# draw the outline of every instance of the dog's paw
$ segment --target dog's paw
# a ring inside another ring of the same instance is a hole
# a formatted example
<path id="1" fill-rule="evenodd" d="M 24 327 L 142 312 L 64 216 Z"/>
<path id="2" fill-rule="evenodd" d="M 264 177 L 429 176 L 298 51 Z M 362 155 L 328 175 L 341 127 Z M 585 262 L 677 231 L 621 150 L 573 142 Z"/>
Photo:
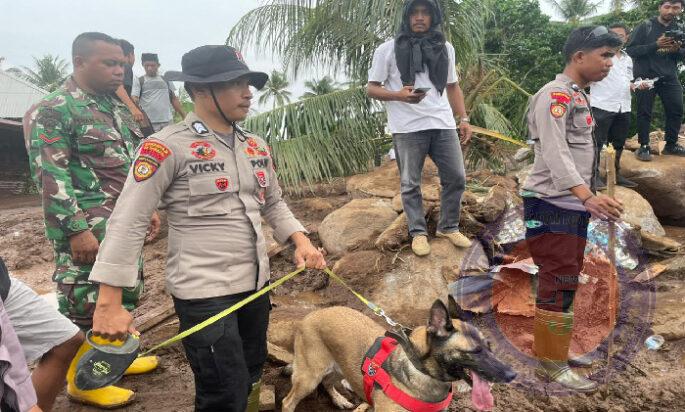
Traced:
<path id="1" fill-rule="evenodd" d="M 353 409 L 355 405 L 346 398 L 336 390 L 334 386 L 330 386 L 332 387 L 327 388 L 332 401 L 335 406 L 340 409 Z"/>
<path id="2" fill-rule="evenodd" d="M 357 407 L 353 412 L 366 412 L 372 409 L 370 405 L 366 403 L 363 403 Z"/>

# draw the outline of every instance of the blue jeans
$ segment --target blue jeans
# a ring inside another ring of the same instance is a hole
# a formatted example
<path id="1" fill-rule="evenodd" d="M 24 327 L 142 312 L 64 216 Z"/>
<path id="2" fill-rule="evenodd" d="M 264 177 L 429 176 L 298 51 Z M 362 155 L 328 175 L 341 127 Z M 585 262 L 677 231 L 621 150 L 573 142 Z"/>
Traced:
<path id="1" fill-rule="evenodd" d="M 444 233 L 451 233 L 459 230 L 461 200 L 465 187 L 465 174 L 463 158 L 458 137 L 456 130 L 450 129 L 441 130 L 434 129 L 408 133 L 393 134 L 394 147 L 401 178 L 401 194 L 404 211 L 407 217 L 410 236 L 427 235 L 427 227 L 421 190 L 421 179 L 425 159 L 428 154 L 438 169 L 441 186 L 441 215 L 437 230 Z"/>

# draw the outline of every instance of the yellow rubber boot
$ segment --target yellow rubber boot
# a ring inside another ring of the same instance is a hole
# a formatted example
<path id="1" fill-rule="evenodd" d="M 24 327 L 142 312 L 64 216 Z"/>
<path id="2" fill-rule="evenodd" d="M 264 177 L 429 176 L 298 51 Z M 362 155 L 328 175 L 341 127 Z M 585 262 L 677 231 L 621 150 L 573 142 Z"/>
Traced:
<path id="1" fill-rule="evenodd" d="M 158 367 L 159 361 L 158 356 L 147 356 L 136 358 L 132 364 L 125 371 L 124 375 L 132 375 L 145 374 L 154 371 Z"/>
<path id="2" fill-rule="evenodd" d="M 130 390 L 121 388 L 114 386 L 109 386 L 99 389 L 82 391 L 75 386 L 75 382 L 76 369 L 78 362 L 85 352 L 93 347 L 89 344 L 84 342 L 73 359 L 67 373 L 67 394 L 71 400 L 103 409 L 115 409 L 132 403 L 135 398 L 135 393 Z"/>
<path id="3" fill-rule="evenodd" d="M 137 357 L 130 366 L 125 371 L 124 375 L 135 375 L 148 373 L 156 369 L 159 363 L 159 358 L 156 356 Z M 112 342 L 98 336 L 92 336 L 91 338 L 93 342 L 99 345 L 113 344 L 120 347 L 125 342 L 119 340 Z"/>

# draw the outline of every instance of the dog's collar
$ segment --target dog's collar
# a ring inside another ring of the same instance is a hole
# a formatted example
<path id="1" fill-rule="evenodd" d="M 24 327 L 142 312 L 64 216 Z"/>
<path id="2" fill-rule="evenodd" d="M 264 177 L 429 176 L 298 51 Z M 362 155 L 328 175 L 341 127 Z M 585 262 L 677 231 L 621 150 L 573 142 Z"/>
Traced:
<path id="1" fill-rule="evenodd" d="M 407 410 L 419 412 L 436 412 L 444 410 L 448 408 L 453 396 L 451 385 L 446 398 L 439 402 L 427 402 L 415 398 L 403 391 L 393 384 L 390 376 L 383 367 L 385 362 L 398 345 L 398 341 L 394 338 L 389 336 L 378 337 L 365 356 L 362 368 L 363 379 L 365 396 L 368 403 L 373 406 L 372 394 L 374 387 L 381 389 L 390 399 Z"/>

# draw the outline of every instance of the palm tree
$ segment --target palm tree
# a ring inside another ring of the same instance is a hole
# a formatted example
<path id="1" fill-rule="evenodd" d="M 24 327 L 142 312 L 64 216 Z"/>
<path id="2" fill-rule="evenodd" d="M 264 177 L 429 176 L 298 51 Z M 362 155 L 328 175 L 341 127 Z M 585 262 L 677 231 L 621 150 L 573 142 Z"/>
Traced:
<path id="1" fill-rule="evenodd" d="M 564 19 L 571 24 L 576 25 L 580 23 L 580 21 L 590 16 L 595 13 L 602 2 L 600 1 L 595 2 L 591 0 L 546 0 Z M 612 8 L 615 2 L 616 1 L 612 0 Z"/>
<path id="2" fill-rule="evenodd" d="M 312 97 L 325 95 L 333 92 L 340 89 L 338 85 L 332 78 L 328 76 L 324 76 L 322 79 L 316 80 L 307 81 L 303 84 L 309 89 L 300 97 L 304 99 Z"/>
<path id="3" fill-rule="evenodd" d="M 267 101 L 272 100 L 274 109 L 277 108 L 291 102 L 291 92 L 286 89 L 289 85 L 289 83 L 285 75 L 285 73 L 274 70 L 271 74 L 258 101 L 260 105 L 266 104 Z"/>
<path id="4" fill-rule="evenodd" d="M 61 85 L 68 75 L 68 63 L 63 59 L 58 56 L 54 56 L 49 53 L 39 59 L 33 56 L 34 64 L 34 69 L 23 66 L 22 77 L 34 84 L 48 91 L 52 92 Z"/>
<path id="5" fill-rule="evenodd" d="M 349 78 L 349 88 L 307 98 L 249 118 L 245 126 L 268 139 L 279 167 L 279 176 L 286 186 L 360 172 L 368 168 L 380 143 L 388 142 L 384 132 L 386 120 L 382 105 L 366 96 L 365 86 L 373 52 L 379 44 L 393 37 L 401 22 L 404 0 L 267 0 L 263 5 L 247 13 L 230 32 L 227 43 L 242 48 L 252 48 L 277 55 L 284 61 L 285 69 L 295 75 L 303 69 L 326 67 Z M 502 72 L 483 56 L 484 33 L 494 0 L 440 0 L 446 19 L 442 30 L 455 48 L 458 71 L 469 76 L 461 81 L 472 120 L 482 126 L 504 133 L 510 133 L 509 121 L 493 106 L 491 97 L 509 87 Z"/>

